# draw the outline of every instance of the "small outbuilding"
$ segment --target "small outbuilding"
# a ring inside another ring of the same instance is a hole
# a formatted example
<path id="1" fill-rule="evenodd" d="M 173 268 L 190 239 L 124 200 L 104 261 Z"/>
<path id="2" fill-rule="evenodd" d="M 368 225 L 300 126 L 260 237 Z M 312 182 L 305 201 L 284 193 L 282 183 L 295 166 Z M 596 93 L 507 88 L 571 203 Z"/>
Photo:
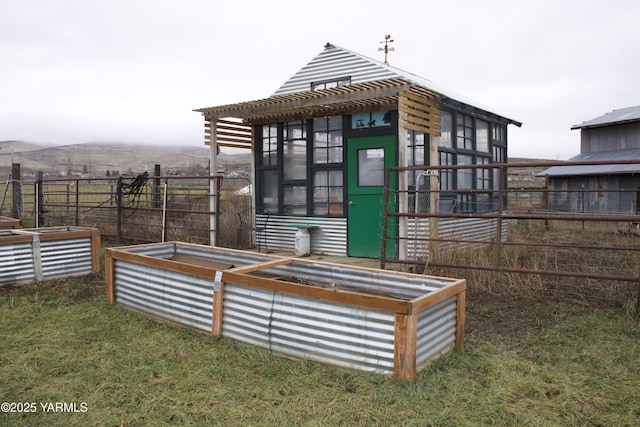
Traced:
<path id="1" fill-rule="evenodd" d="M 549 199 L 549 209 L 570 212 L 606 213 L 623 214 L 639 214 L 640 196 L 640 105 L 616 110 L 571 127 L 581 132 L 581 152 L 567 161 L 572 162 L 606 162 L 610 164 L 555 166 L 538 174 L 548 178 Z M 639 160 L 637 164 L 620 164 L 615 161 Z"/>
<path id="2" fill-rule="evenodd" d="M 206 141 L 211 147 L 212 170 L 216 170 L 218 147 L 251 148 L 253 155 L 254 211 L 258 222 L 269 216 L 266 239 L 269 249 L 292 250 L 297 225 L 302 224 L 311 228 L 311 252 L 345 256 L 376 257 L 381 256 L 381 238 L 385 167 L 425 165 L 425 171 L 432 165 L 485 165 L 507 162 L 507 129 L 510 124 L 521 126 L 519 122 L 435 84 L 429 80 L 335 45 L 328 43 L 320 53 L 290 78 L 268 98 L 198 109 L 205 119 Z M 440 202 L 437 209 L 455 213 L 491 212 L 497 209 L 498 176 L 489 169 L 446 169 L 437 173 Z M 418 184 L 419 170 L 400 174 L 390 185 L 403 192 Z M 407 253 L 408 239 L 399 238 L 395 244 L 386 246 L 388 251 L 401 258 Z M 399 236 L 411 236 L 410 224 L 401 218 L 394 226 Z M 411 202 L 402 199 L 390 209 L 408 210 Z M 458 229 L 478 229 L 477 224 L 460 221 Z M 495 237 L 495 225 L 487 225 L 487 234 Z M 456 234 L 456 227 L 449 224 L 446 229 Z"/>

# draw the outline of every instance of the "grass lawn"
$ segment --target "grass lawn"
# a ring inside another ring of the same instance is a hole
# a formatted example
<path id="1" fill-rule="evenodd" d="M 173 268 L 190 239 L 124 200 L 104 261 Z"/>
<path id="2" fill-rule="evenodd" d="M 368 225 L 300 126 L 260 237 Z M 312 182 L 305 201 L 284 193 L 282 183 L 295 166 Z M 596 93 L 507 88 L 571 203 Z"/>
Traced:
<path id="1" fill-rule="evenodd" d="M 564 426 L 569 425 L 640 426 L 640 323 L 637 316 L 610 302 L 572 303 L 555 298 L 551 300 L 476 291 L 471 283 L 467 299 L 467 326 L 463 349 L 440 359 L 419 374 L 415 383 L 395 381 L 389 376 L 336 369 L 307 361 L 290 361 L 229 339 L 213 339 L 201 334 L 156 323 L 118 306 L 107 306 L 104 296 L 104 278 L 99 274 L 87 277 L 52 281 L 43 284 L 0 288 L 0 401 L 12 403 L 9 409 L 33 412 L 0 412 L 0 426 L 61 426 L 218 425 L 243 426 L 247 425 L 450 426 Z"/>

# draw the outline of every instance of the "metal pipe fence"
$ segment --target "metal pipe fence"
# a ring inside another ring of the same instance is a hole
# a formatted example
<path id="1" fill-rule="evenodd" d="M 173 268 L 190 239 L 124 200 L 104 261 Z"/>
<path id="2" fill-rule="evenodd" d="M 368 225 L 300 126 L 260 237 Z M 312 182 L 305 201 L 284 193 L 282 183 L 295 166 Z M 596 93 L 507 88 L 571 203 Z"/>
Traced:
<path id="1" fill-rule="evenodd" d="M 550 166 L 600 165 L 612 162 L 537 162 L 532 163 L 449 166 L 423 166 L 389 168 L 386 173 L 385 206 L 394 206 L 398 209 L 386 209 L 382 233 L 383 237 L 380 264 L 383 269 L 391 262 L 419 269 L 456 269 L 536 276 L 552 276 L 580 281 L 614 281 L 638 285 L 637 311 L 640 310 L 640 193 L 640 178 L 621 179 L 615 176 L 585 177 L 592 185 L 575 188 L 576 184 L 566 177 L 553 178 L 539 174 Z M 491 176 L 498 183 L 489 189 L 470 189 L 451 191 L 439 181 L 447 176 L 457 178 L 472 177 L 479 185 L 481 177 Z M 390 182 L 400 182 L 400 174 L 438 177 L 438 185 L 434 186 L 428 181 L 400 190 L 388 187 Z M 398 247 L 397 257 L 389 256 L 388 246 Z M 533 178 L 525 181 L 512 172 L 515 168 L 521 176 Z M 637 161 L 620 161 L 620 164 L 633 164 Z"/>

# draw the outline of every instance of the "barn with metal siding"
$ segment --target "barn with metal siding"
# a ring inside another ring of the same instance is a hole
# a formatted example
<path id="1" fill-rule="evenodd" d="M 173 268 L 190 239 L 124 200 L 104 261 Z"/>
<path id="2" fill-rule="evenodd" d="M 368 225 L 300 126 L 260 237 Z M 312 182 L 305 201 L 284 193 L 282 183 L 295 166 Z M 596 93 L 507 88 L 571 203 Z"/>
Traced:
<path id="1" fill-rule="evenodd" d="M 572 162 L 600 161 L 608 163 L 594 166 L 588 165 L 554 166 L 540 173 L 539 176 L 548 176 L 548 189 L 553 191 L 549 193 L 549 209 L 571 212 L 608 213 L 626 214 L 639 212 L 640 190 L 640 106 L 617 109 L 571 128 L 581 131 L 581 153 L 567 161 Z M 626 161 L 638 159 L 639 164 L 616 164 L 616 161 Z"/>
<path id="2" fill-rule="evenodd" d="M 384 170 L 391 166 L 443 165 L 504 163 L 507 159 L 507 128 L 509 124 L 520 126 L 519 122 L 437 85 L 429 80 L 349 50 L 328 43 L 320 53 L 290 78 L 269 98 L 199 109 L 205 120 L 205 141 L 210 147 L 212 169 L 216 171 L 218 147 L 248 148 L 253 151 L 254 215 L 258 223 L 268 218 L 267 245 L 271 249 L 289 250 L 293 248 L 297 225 L 311 226 L 311 253 L 378 258 L 381 250 L 381 224 L 383 213 Z M 499 186 L 495 175 L 479 180 L 472 169 L 469 175 L 458 174 L 440 181 L 441 196 L 454 200 L 454 213 L 495 210 L 498 201 L 492 199 Z M 415 172 L 398 174 L 393 186 L 401 191 L 409 190 L 415 181 Z M 402 240 L 390 250 L 407 253 L 407 241 Z M 402 201 L 392 209 L 408 209 Z M 398 227 L 408 229 L 408 224 L 400 221 Z"/>

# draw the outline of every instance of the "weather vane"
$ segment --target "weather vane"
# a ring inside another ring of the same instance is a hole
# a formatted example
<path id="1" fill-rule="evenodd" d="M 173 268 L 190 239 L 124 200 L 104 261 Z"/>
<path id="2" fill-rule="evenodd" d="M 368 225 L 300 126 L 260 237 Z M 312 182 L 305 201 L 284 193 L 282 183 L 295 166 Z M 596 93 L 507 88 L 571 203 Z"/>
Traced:
<path id="1" fill-rule="evenodd" d="M 394 47 L 389 47 L 388 44 L 394 42 L 394 40 L 392 40 L 390 35 L 385 35 L 385 41 L 381 41 L 380 43 L 384 43 L 384 47 L 380 47 L 377 51 L 384 51 L 385 58 L 384 60 L 384 64 L 389 65 L 387 57 L 388 57 L 388 52 L 393 51 L 394 51 Z"/>

